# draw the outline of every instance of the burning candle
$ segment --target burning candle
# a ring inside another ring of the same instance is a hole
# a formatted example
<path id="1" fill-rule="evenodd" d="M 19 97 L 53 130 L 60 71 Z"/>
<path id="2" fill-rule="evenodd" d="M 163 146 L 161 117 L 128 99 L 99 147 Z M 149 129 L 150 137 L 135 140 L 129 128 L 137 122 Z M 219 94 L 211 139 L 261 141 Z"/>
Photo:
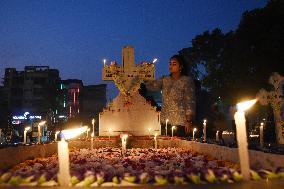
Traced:
<path id="1" fill-rule="evenodd" d="M 92 131 L 94 135 L 95 133 L 95 119 L 92 119 Z"/>
<path id="2" fill-rule="evenodd" d="M 216 134 L 216 140 L 218 143 L 219 139 L 219 131 L 217 131 Z"/>
<path id="3" fill-rule="evenodd" d="M 129 135 L 126 134 L 122 135 L 121 139 L 122 143 L 122 155 L 125 156 L 126 150 L 126 145 L 128 136 Z"/>
<path id="4" fill-rule="evenodd" d="M 92 151 L 94 147 L 93 140 L 94 142 L 94 133 L 92 133 L 91 136 L 91 147 Z"/>
<path id="5" fill-rule="evenodd" d="M 110 141 L 110 138 L 112 130 L 110 127 L 108 130 L 109 139 Z"/>
<path id="6" fill-rule="evenodd" d="M 40 121 L 42 122 L 38 123 L 38 143 L 42 142 L 41 141 L 41 126 L 42 126 L 47 122 L 45 121 Z"/>
<path id="7" fill-rule="evenodd" d="M 249 159 L 248 150 L 247 145 L 248 147 L 247 138 L 246 127 L 245 110 L 249 109 L 252 106 L 256 103 L 256 100 L 249 100 L 251 101 L 242 102 L 237 104 L 237 111 L 234 116 L 236 125 L 237 138 L 239 155 L 240 162 L 241 172 L 244 178 L 244 180 L 249 180 L 250 178 L 250 172 Z"/>
<path id="8" fill-rule="evenodd" d="M 195 134 L 197 130 L 197 128 L 194 128 L 193 131 L 193 140 L 195 140 Z"/>
<path id="9" fill-rule="evenodd" d="M 264 146 L 263 135 L 263 130 L 264 124 L 265 123 L 261 122 L 260 131 L 260 144 L 262 148 Z"/>
<path id="10" fill-rule="evenodd" d="M 172 139 L 173 137 L 173 133 L 176 128 L 176 126 L 172 126 L 171 131 L 172 129 Z"/>
<path id="11" fill-rule="evenodd" d="M 86 133 L 86 138 L 88 139 L 90 128 L 87 128 Z"/>
<path id="12" fill-rule="evenodd" d="M 26 144 L 27 141 L 26 138 L 27 131 L 31 129 L 31 127 L 26 127 L 24 131 L 24 139 L 23 143 Z"/>
<path id="13" fill-rule="evenodd" d="M 63 136 L 61 140 L 61 141 L 58 142 L 58 159 L 59 163 L 58 181 L 61 187 L 62 186 L 69 186 L 70 182 L 70 171 L 69 154 L 68 143 L 64 140 L 66 139 L 70 139 L 75 137 L 79 135 L 87 130 L 87 127 L 82 127 L 80 128 L 67 130 L 63 130 L 62 132 Z"/>
<path id="14" fill-rule="evenodd" d="M 207 121 L 208 120 L 204 119 L 203 124 L 203 130 L 204 142 L 206 142 L 206 127 Z"/>
<path id="15" fill-rule="evenodd" d="M 55 136 L 55 141 L 57 141 L 58 135 L 60 132 L 61 131 L 56 131 Z"/>
<path id="16" fill-rule="evenodd" d="M 106 63 L 106 59 L 103 59 L 103 62 L 105 68 Z"/>
<path id="17" fill-rule="evenodd" d="M 167 135 L 167 125 L 169 121 L 169 119 L 166 119 L 166 127 L 165 125 L 166 129 L 165 127 L 166 131 L 166 137 Z"/>
<path id="18" fill-rule="evenodd" d="M 150 139 L 150 136 L 152 128 L 148 128 L 149 136 Z"/>
<path id="19" fill-rule="evenodd" d="M 155 143 L 155 149 L 157 152 L 157 134 L 156 132 L 154 137 Z"/>
<path id="20" fill-rule="evenodd" d="M 64 139 L 64 137 L 62 137 L 61 141 L 58 142 L 58 156 L 59 166 L 58 181 L 60 185 L 61 186 L 69 186 L 70 180 L 70 170 L 69 155 L 68 144 Z"/>

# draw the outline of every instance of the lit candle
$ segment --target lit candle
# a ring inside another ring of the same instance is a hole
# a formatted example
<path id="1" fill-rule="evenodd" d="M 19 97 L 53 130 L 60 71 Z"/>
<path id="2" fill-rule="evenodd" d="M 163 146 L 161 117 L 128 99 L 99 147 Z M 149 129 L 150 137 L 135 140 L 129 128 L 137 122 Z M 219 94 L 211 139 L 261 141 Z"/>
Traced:
<path id="1" fill-rule="evenodd" d="M 82 127 L 80 128 L 67 130 L 63 130 L 62 132 L 63 136 L 61 140 L 61 141 L 58 142 L 58 158 L 59 164 L 58 162 L 59 167 L 59 171 L 57 176 L 60 186 L 69 186 L 70 184 L 70 171 L 69 154 L 68 143 L 64 140 L 66 139 L 70 139 L 75 137 L 79 135 L 87 130 L 87 127 Z"/>
<path id="2" fill-rule="evenodd" d="M 216 134 L 216 140 L 218 143 L 219 139 L 219 131 L 217 131 Z"/>
<path id="3" fill-rule="evenodd" d="M 64 139 L 64 137 L 62 137 L 61 141 L 58 142 L 58 156 L 59 166 L 58 181 L 61 187 L 62 186 L 69 186 L 70 180 L 70 170 L 69 155 L 68 144 Z"/>
<path id="4" fill-rule="evenodd" d="M 90 129 L 89 127 L 86 131 L 86 138 L 88 139 Z"/>
<path id="5" fill-rule="evenodd" d="M 256 103 L 256 100 L 250 100 L 252 101 L 248 101 L 240 103 L 237 104 L 237 111 L 234 116 L 235 121 L 236 125 L 237 138 L 239 155 L 240 162 L 241 172 L 245 181 L 250 179 L 250 172 L 249 159 L 248 150 L 247 145 L 248 147 L 247 138 L 246 127 L 245 110 L 249 109 L 250 107 Z"/>
<path id="6" fill-rule="evenodd" d="M 30 130 L 31 127 L 26 127 L 24 131 L 24 139 L 23 143 L 26 144 L 27 141 L 26 138 L 27 131 Z"/>
<path id="7" fill-rule="evenodd" d="M 109 138 L 110 141 L 110 138 L 112 130 L 110 127 L 108 130 Z"/>
<path id="8" fill-rule="evenodd" d="M 123 134 L 125 135 L 122 135 L 121 139 L 122 143 L 122 155 L 125 156 L 126 151 L 126 147 L 127 139 L 128 135 L 127 134 Z"/>
<path id="9" fill-rule="evenodd" d="M 92 133 L 91 136 L 91 147 L 92 151 L 94 147 L 93 140 L 94 142 L 94 133 Z"/>
<path id="10" fill-rule="evenodd" d="M 203 132 L 204 142 L 206 142 L 206 127 L 207 121 L 208 120 L 204 119 L 203 124 Z"/>
<path id="11" fill-rule="evenodd" d="M 157 134 L 156 132 L 154 137 L 155 143 L 155 149 L 157 152 Z"/>
<path id="12" fill-rule="evenodd" d="M 172 126 L 171 131 L 172 129 L 172 139 L 173 137 L 173 133 L 176 128 L 176 126 Z"/>
<path id="13" fill-rule="evenodd" d="M 56 131 L 55 136 L 55 141 L 57 141 L 58 135 L 60 132 L 61 131 Z"/>
<path id="14" fill-rule="evenodd" d="M 95 133 L 95 119 L 92 119 L 92 129 L 94 135 Z"/>
<path id="15" fill-rule="evenodd" d="M 150 139 L 150 136 L 152 128 L 148 128 L 149 136 Z"/>
<path id="16" fill-rule="evenodd" d="M 195 134 L 197 130 L 197 128 L 194 128 L 193 131 L 193 140 L 195 140 Z"/>
<path id="17" fill-rule="evenodd" d="M 106 59 L 103 59 L 104 66 L 105 68 L 106 60 Z"/>
<path id="18" fill-rule="evenodd" d="M 157 62 L 159 60 L 156 58 L 154 59 L 153 60 L 153 64 Z"/>
<path id="19" fill-rule="evenodd" d="M 45 121 L 40 121 L 42 122 L 38 123 L 38 143 L 42 142 L 41 141 L 41 126 L 42 126 L 47 122 Z"/>
<path id="20" fill-rule="evenodd" d="M 263 135 L 263 130 L 264 124 L 265 123 L 261 122 L 260 131 L 260 144 L 262 148 L 264 146 Z"/>
<path id="21" fill-rule="evenodd" d="M 169 119 L 166 119 L 166 137 L 167 135 L 167 126 Z"/>

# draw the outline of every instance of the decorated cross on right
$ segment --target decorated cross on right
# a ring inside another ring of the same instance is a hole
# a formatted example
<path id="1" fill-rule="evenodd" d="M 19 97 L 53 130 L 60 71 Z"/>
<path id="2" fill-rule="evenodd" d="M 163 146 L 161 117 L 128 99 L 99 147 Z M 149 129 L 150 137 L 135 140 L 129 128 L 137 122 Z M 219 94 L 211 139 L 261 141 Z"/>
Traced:
<path id="1" fill-rule="evenodd" d="M 273 73 L 269 80 L 269 83 L 274 86 L 274 90 L 273 90 L 269 92 L 263 89 L 261 89 L 257 95 L 257 97 L 259 100 L 260 104 L 265 105 L 266 105 L 270 104 L 272 107 L 274 115 L 275 126 L 276 130 L 276 134 L 277 142 L 280 144 L 284 144 L 284 114 L 283 110 L 284 106 L 284 98 L 283 100 L 284 94 L 284 77 L 283 77 L 277 73 Z"/>

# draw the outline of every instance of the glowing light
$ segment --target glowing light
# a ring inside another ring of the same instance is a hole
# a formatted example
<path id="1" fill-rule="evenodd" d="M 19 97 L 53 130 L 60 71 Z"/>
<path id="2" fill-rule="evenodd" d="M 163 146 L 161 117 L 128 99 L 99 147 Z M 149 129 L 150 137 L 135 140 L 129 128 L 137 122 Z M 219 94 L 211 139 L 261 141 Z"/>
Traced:
<path id="1" fill-rule="evenodd" d="M 241 102 L 237 104 L 237 110 L 240 111 L 245 111 L 254 105 L 257 101 L 255 98 L 254 100 L 244 101 L 246 102 Z"/>
<path id="2" fill-rule="evenodd" d="M 81 134 L 87 131 L 88 127 L 86 126 L 82 127 L 73 129 L 63 130 L 62 133 L 64 137 L 64 139 L 70 139 L 80 135 Z"/>
<path id="3" fill-rule="evenodd" d="M 156 63 L 158 60 L 156 57 L 153 61 L 153 63 Z"/>
<path id="4" fill-rule="evenodd" d="M 25 131 L 27 131 L 31 129 L 31 127 L 25 127 Z"/>
<path id="5" fill-rule="evenodd" d="M 39 126 L 43 126 L 46 122 L 47 121 L 42 121 L 37 125 Z"/>

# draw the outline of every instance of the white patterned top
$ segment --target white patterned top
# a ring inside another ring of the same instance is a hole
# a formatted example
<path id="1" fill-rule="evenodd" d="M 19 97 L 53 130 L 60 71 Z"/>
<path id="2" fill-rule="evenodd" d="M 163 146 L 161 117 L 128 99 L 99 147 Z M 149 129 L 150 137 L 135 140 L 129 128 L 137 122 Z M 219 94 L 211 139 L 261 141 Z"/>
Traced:
<path id="1" fill-rule="evenodd" d="M 172 125 L 185 125 L 185 121 L 191 121 L 190 118 L 195 115 L 195 88 L 193 80 L 187 76 L 182 76 L 177 80 L 172 79 L 171 76 L 165 76 L 157 80 L 149 81 L 145 81 L 145 85 L 148 90 L 153 91 L 162 90 L 162 99 L 163 101 L 161 115 L 161 122 L 164 123 L 166 122 L 166 119 L 169 119 L 169 123 Z"/>

